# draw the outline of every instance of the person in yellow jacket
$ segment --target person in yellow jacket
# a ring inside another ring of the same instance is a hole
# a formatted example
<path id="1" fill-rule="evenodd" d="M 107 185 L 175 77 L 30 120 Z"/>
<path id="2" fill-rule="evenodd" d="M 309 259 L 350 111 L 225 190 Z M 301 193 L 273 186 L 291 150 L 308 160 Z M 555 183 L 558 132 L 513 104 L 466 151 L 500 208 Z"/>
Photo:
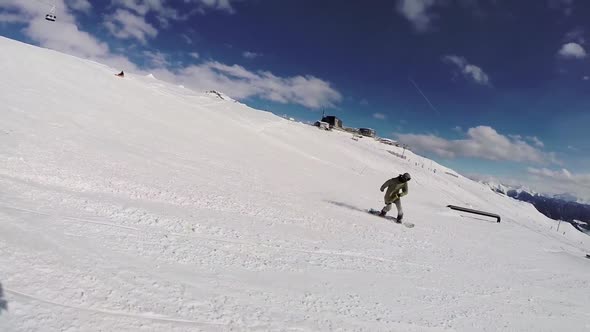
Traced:
<path id="1" fill-rule="evenodd" d="M 401 174 L 397 177 L 390 179 L 383 184 L 380 189 L 382 193 L 387 187 L 384 198 L 385 206 L 380 212 L 379 216 L 384 217 L 391 209 L 392 203 L 396 205 L 397 211 L 398 213 L 397 218 L 397 222 L 401 224 L 403 217 L 403 210 L 401 204 L 401 197 L 402 197 L 408 194 L 408 186 L 407 182 L 411 179 L 410 173 Z"/>

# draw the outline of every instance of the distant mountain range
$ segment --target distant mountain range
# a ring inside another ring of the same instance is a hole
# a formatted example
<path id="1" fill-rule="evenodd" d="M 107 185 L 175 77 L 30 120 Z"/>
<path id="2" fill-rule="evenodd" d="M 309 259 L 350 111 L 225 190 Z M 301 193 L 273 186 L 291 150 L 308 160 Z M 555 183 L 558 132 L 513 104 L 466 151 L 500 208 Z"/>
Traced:
<path id="1" fill-rule="evenodd" d="M 524 187 L 514 188 L 505 185 L 489 182 L 481 182 L 488 186 L 494 191 L 522 201 L 531 203 L 539 212 L 552 219 L 566 221 L 570 223 L 577 229 L 585 233 L 590 233 L 590 205 L 580 203 L 579 199 L 573 195 L 567 193 L 555 195 L 549 195 L 536 193 L 529 189 Z"/>

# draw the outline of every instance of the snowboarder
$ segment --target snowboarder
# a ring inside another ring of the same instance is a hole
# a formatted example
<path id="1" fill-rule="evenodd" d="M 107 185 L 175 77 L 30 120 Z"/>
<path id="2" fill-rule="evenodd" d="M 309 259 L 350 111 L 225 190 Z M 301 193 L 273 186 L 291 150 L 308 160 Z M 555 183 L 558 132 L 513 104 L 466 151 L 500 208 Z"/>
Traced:
<path id="1" fill-rule="evenodd" d="M 385 205 L 378 216 L 384 217 L 391 209 L 392 203 L 395 204 L 398 212 L 397 218 L 397 222 L 401 224 L 403 217 L 403 212 L 401 204 L 401 197 L 402 197 L 408 194 L 408 186 L 407 182 L 411 179 L 410 173 L 405 173 L 401 174 L 397 177 L 390 179 L 383 184 L 380 189 L 382 193 L 387 187 L 387 190 L 384 197 Z"/>
<path id="2" fill-rule="evenodd" d="M 122 77 L 124 77 L 124 73 L 122 70 L 119 74 L 115 74 L 115 76 Z"/>

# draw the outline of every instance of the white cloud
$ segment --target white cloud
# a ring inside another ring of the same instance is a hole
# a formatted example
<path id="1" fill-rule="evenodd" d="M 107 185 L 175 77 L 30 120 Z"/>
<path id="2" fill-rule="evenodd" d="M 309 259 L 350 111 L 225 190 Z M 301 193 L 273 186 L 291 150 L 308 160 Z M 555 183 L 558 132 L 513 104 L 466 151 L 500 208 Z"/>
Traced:
<path id="1" fill-rule="evenodd" d="M 25 23 L 29 21 L 30 20 L 22 15 L 10 13 L 0 13 L 0 23 Z"/>
<path id="2" fill-rule="evenodd" d="M 157 51 L 155 52 L 148 51 L 144 51 L 143 54 L 148 60 L 151 65 L 157 68 L 161 68 L 166 67 L 170 65 L 170 63 L 168 60 L 166 55 L 162 53 Z"/>
<path id="3" fill-rule="evenodd" d="M 583 76 L 583 80 L 586 81 L 590 80 L 590 76 Z"/>
<path id="4" fill-rule="evenodd" d="M 224 93 L 235 99 L 242 99 L 250 97 L 256 97 L 280 103 L 290 103 L 299 104 L 312 109 L 317 109 L 323 107 L 332 107 L 343 99 L 341 94 L 332 87 L 330 83 L 310 75 L 289 77 L 279 77 L 267 71 L 252 72 L 239 65 L 230 66 L 214 61 L 209 61 L 204 63 L 187 67 L 174 72 L 164 69 L 153 72 L 159 77 L 199 90 L 209 90 L 214 89 Z"/>
<path id="5" fill-rule="evenodd" d="M 587 54 L 585 50 L 580 44 L 572 42 L 569 43 L 565 44 L 564 44 L 558 53 L 559 56 L 566 59 L 581 59 L 586 58 Z"/>
<path id="6" fill-rule="evenodd" d="M 79 57 L 89 59 L 118 68 L 124 68 L 127 70 L 136 70 L 137 68 L 130 60 L 123 56 L 112 54 L 107 44 L 100 41 L 90 34 L 78 28 L 75 18 L 66 3 L 62 0 L 57 0 L 54 2 L 56 6 L 56 14 L 59 19 L 55 22 L 47 22 L 44 18 L 50 7 L 33 1 L 7 0 L 2 0 L 0 3 L 0 9 L 8 9 L 12 14 L 11 22 L 22 22 L 28 24 L 22 31 L 30 39 L 41 46 L 59 51 Z"/>
<path id="7" fill-rule="evenodd" d="M 590 204 L 590 174 L 574 174 L 566 169 L 552 170 L 545 168 L 536 168 L 528 167 L 524 174 L 517 176 L 503 176 L 501 177 L 482 174 L 463 174 L 474 181 L 481 181 L 502 184 L 515 189 L 520 188 L 532 193 L 540 193 L 543 195 L 550 196 L 560 194 L 569 194 L 574 196 L 586 204 Z"/>
<path id="8" fill-rule="evenodd" d="M 382 113 L 374 113 L 373 116 L 376 119 L 382 120 L 386 119 L 386 115 Z"/>
<path id="9" fill-rule="evenodd" d="M 478 174 L 465 174 L 470 178 L 477 181 L 483 181 L 503 184 L 515 188 L 519 188 L 547 195 L 552 195 L 568 193 L 573 195 L 590 205 L 590 173 L 584 174 L 575 174 L 566 169 L 553 170 L 545 168 L 536 168 L 528 167 L 524 174 L 519 174 L 518 177 L 514 176 L 503 176 L 501 177 Z"/>
<path id="10" fill-rule="evenodd" d="M 533 175 L 545 176 L 552 177 L 559 177 L 572 178 L 572 174 L 566 169 L 565 168 L 560 170 L 552 170 L 545 168 L 539 168 L 541 169 L 529 167 L 528 169 L 527 167 L 527 172 Z"/>
<path id="11" fill-rule="evenodd" d="M 437 0 L 397 0 L 397 10 L 412 23 L 414 27 L 418 32 L 422 32 L 426 31 L 430 28 L 431 22 L 433 17 L 430 11 L 433 6 L 437 3 Z"/>
<path id="12" fill-rule="evenodd" d="M 513 188 L 519 188 L 524 189 L 530 192 L 532 190 L 530 186 L 526 185 L 523 181 L 523 178 L 515 179 L 511 177 L 507 176 L 502 176 L 500 179 L 498 176 L 494 176 L 487 174 L 469 172 L 462 174 L 473 181 L 481 182 L 485 182 L 489 183 L 500 184 Z"/>
<path id="13" fill-rule="evenodd" d="M 444 158 L 468 157 L 491 160 L 499 160 L 521 162 L 546 163 L 559 163 L 553 153 L 547 153 L 518 138 L 513 138 L 500 134 L 494 129 L 488 126 L 478 126 L 468 130 L 466 134 L 466 138 L 457 140 L 449 140 L 432 135 L 404 134 L 397 135 L 399 140 L 417 151 L 426 152 L 431 152 Z"/>
<path id="14" fill-rule="evenodd" d="M 197 52 L 193 52 L 189 53 L 190 56 L 195 59 L 199 59 L 200 58 L 200 54 Z"/>
<path id="15" fill-rule="evenodd" d="M 562 11 L 564 15 L 569 16 L 573 13 L 573 8 L 574 0 L 548 0 L 549 6 L 554 9 L 557 9 Z"/>
<path id="16" fill-rule="evenodd" d="M 289 77 L 280 77 L 266 71 L 250 71 L 238 65 L 231 66 L 212 61 L 171 71 L 167 68 L 170 64 L 165 54 L 157 52 L 148 52 L 144 54 L 155 69 L 150 71 L 163 79 L 201 90 L 219 90 L 237 99 L 256 97 L 281 103 L 292 103 L 315 109 L 323 107 L 333 107 L 342 100 L 342 95 L 327 82 L 311 75 L 300 75 Z M 43 19 L 49 7 L 30 1 L 1 0 L 0 8 L 14 14 L 9 22 L 24 22 L 28 24 L 23 31 L 28 38 L 42 46 L 76 56 L 112 66 L 119 70 L 142 73 L 128 58 L 112 53 L 108 45 L 86 32 L 78 29 L 75 17 L 62 0 L 56 0 L 58 21 L 49 23 Z M 142 34 L 155 34 L 151 32 L 146 32 L 139 28 L 140 32 L 132 32 L 136 25 L 127 26 L 131 31 L 114 31 L 118 33 L 136 34 L 135 38 L 141 38 Z M 208 5 L 223 7 L 230 2 L 212 1 Z M 130 0 L 130 4 L 140 5 L 140 1 Z M 195 59 L 199 53 L 190 53 Z"/>
<path id="17" fill-rule="evenodd" d="M 214 9 L 227 12 L 230 13 L 234 13 L 235 11 L 231 3 L 237 1 L 235 0 L 193 0 L 192 2 L 199 4 L 203 7 L 209 9 Z"/>
<path id="18" fill-rule="evenodd" d="M 491 86 L 491 82 L 489 76 L 479 67 L 473 64 L 469 64 L 465 58 L 460 56 L 452 55 L 447 55 L 442 58 L 445 63 L 451 64 L 457 67 L 461 74 L 468 79 L 478 84 L 483 85 Z"/>
<path id="19" fill-rule="evenodd" d="M 534 136 L 527 136 L 526 138 L 536 146 L 539 147 L 544 147 L 544 144 L 538 137 Z"/>
<path id="20" fill-rule="evenodd" d="M 121 7 L 133 11 L 138 15 L 145 16 L 149 11 L 153 12 L 159 16 L 168 19 L 176 19 L 179 17 L 178 12 L 174 9 L 166 6 L 166 0 L 112 0 L 112 4 L 117 7 Z"/>
<path id="21" fill-rule="evenodd" d="M 566 33 L 566 34 L 564 38 L 564 42 L 575 42 L 581 45 L 585 44 L 586 42 L 585 34 L 586 34 L 584 28 L 578 27 Z"/>
<path id="22" fill-rule="evenodd" d="M 106 55 L 110 52 L 107 44 L 100 42 L 88 33 L 78 30 L 76 25 L 67 23 L 55 22 L 49 26 L 43 21 L 39 20 L 35 20 L 30 22 L 29 26 L 24 30 L 27 35 L 33 39 L 39 42 L 42 46 L 86 58 L 91 58 L 96 56 L 101 57 Z"/>
<path id="23" fill-rule="evenodd" d="M 150 26 L 156 28 L 151 24 L 147 23 L 145 19 L 148 14 L 153 14 L 159 23 L 160 28 L 168 28 L 172 21 L 185 21 L 196 14 L 200 13 L 204 14 L 211 10 L 216 10 L 232 14 L 236 12 L 231 3 L 238 0 L 182 0 L 183 3 L 190 5 L 190 9 L 180 12 L 169 4 L 176 2 L 172 0 L 111 0 L 111 8 L 116 8 L 117 12 L 122 9 L 133 13 L 137 18 L 135 22 L 141 21 Z M 120 28 L 113 24 L 116 20 L 111 19 L 110 15 L 107 15 L 104 23 L 111 32 L 115 31 L 115 36 L 123 35 L 125 39 L 129 35 L 136 37 L 139 35 L 137 28 L 144 31 L 143 36 L 146 32 L 150 33 L 151 29 L 141 29 L 138 25 L 134 31 L 134 34 L 124 33 L 120 34 Z M 180 35 L 186 40 L 188 44 L 192 44 L 192 40 L 186 34 Z M 145 43 L 145 38 L 138 37 L 139 40 Z M 86 0 L 69 0 L 75 2 L 88 1 Z"/>
<path id="24" fill-rule="evenodd" d="M 185 20 L 197 13 L 204 13 L 209 10 L 216 10 L 234 14 L 235 10 L 231 4 L 236 0 L 185 0 L 182 2 L 194 5 L 194 8 L 186 13 L 181 13 L 169 6 L 167 0 L 112 0 L 113 5 L 131 10 L 142 16 L 146 15 L 149 11 L 154 13 L 164 25 L 170 20 Z"/>
<path id="25" fill-rule="evenodd" d="M 38 2 L 32 1 L 6 0 L 0 0 L 0 8 L 2 8 L 2 14 L 12 22 L 28 22 L 34 19 L 43 19 L 47 13 L 48 13 L 52 6 L 48 4 L 43 4 Z M 56 15 L 62 18 L 61 22 L 70 22 L 74 19 L 70 14 L 66 15 L 65 9 L 68 9 L 62 1 L 56 1 Z M 20 16 L 20 20 L 16 18 Z"/>
<path id="26" fill-rule="evenodd" d="M 147 42 L 147 38 L 153 38 L 157 36 L 158 32 L 154 26 L 146 22 L 144 17 L 135 14 L 127 10 L 119 9 L 113 14 L 108 16 L 104 23 L 107 29 L 117 38 L 126 39 L 135 38 L 145 45 Z"/>
<path id="27" fill-rule="evenodd" d="M 88 0 L 67 0 L 67 3 L 71 9 L 78 11 L 85 12 L 83 13 L 88 13 L 92 10 L 92 6 Z"/>
<path id="28" fill-rule="evenodd" d="M 246 51 L 242 53 L 243 58 L 252 59 L 262 56 L 263 55 L 258 53 L 247 51 Z"/>
<path id="29" fill-rule="evenodd" d="M 573 194 L 587 202 L 590 202 L 590 173 L 585 174 L 581 173 L 575 174 L 566 169 L 553 170 L 545 168 L 528 168 L 527 171 L 530 176 L 528 181 L 530 186 L 534 188 L 536 191 L 557 194 L 568 193 Z"/>

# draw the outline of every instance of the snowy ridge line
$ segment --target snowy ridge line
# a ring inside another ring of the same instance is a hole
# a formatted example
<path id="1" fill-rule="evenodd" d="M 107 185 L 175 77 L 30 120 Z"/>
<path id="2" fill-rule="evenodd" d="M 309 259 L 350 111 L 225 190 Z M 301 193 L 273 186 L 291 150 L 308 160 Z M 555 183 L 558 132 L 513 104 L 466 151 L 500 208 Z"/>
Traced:
<path id="1" fill-rule="evenodd" d="M 40 302 L 51 305 L 58 306 L 65 308 L 107 315 L 119 316 L 133 318 L 138 318 L 142 319 L 173 323 L 193 324 L 198 325 L 204 325 L 227 326 L 227 324 L 220 323 L 206 322 L 182 319 L 163 317 L 159 317 L 156 315 L 151 314 L 131 313 L 120 312 L 116 311 L 86 308 L 59 303 L 49 300 L 44 299 L 7 288 L 3 288 L 5 292 L 31 300 Z"/>
<path id="2" fill-rule="evenodd" d="M 173 232 L 151 232 L 152 234 L 166 236 L 166 235 L 192 239 L 197 239 L 252 247 L 273 249 L 277 251 L 281 251 L 296 252 L 314 255 L 329 256 L 336 256 L 353 258 L 366 260 L 370 260 L 384 263 L 401 264 L 419 267 L 427 269 L 433 268 L 427 265 L 388 259 L 380 257 L 370 256 L 352 252 L 342 252 L 327 250 L 319 250 L 317 251 L 285 247 L 278 245 L 273 245 L 240 241 L 223 239 L 213 237 L 205 236 L 190 235 Z M 45 213 L 22 208 L 11 207 L 6 205 L 0 204 L 0 208 L 10 209 L 16 211 L 57 218 L 61 218 L 84 223 L 89 223 L 112 227 L 120 228 L 140 232 L 145 232 L 137 228 L 113 224 L 113 223 L 94 221 L 88 219 L 76 217 L 63 216 Z"/>

